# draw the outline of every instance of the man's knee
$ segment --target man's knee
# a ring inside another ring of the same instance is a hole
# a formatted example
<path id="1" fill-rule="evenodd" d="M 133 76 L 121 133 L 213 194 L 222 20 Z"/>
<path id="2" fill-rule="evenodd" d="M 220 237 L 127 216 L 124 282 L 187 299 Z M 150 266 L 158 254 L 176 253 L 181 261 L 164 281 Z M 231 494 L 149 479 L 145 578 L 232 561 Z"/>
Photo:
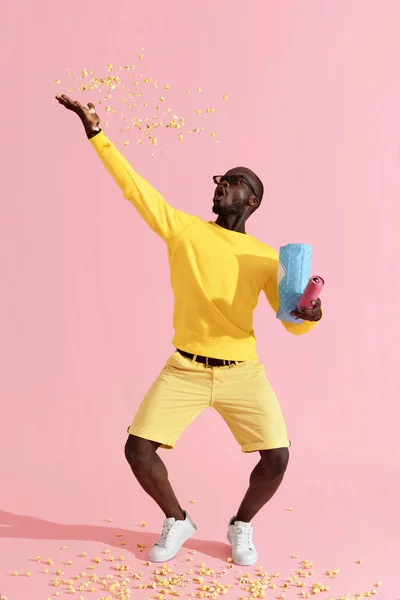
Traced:
<path id="1" fill-rule="evenodd" d="M 287 468 L 289 460 L 289 448 L 278 448 L 276 449 L 268 450 L 264 450 L 260 451 L 262 462 L 269 477 L 275 478 L 283 476 Z"/>
<path id="2" fill-rule="evenodd" d="M 125 456 L 133 471 L 136 472 L 145 468 L 148 463 L 151 459 L 153 454 L 156 452 L 158 445 L 151 441 L 131 435 L 130 434 L 125 445 Z"/>

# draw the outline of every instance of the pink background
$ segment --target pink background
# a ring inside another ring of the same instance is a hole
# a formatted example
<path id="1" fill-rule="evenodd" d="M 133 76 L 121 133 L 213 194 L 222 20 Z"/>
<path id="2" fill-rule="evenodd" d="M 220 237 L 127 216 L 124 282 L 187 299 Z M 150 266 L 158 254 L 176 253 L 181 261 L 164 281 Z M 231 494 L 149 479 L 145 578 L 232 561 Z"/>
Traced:
<path id="1" fill-rule="evenodd" d="M 141 221 L 99 163 L 76 118 L 59 108 L 52 97 L 69 89 L 65 71 L 135 62 L 143 45 L 152 77 L 176 90 L 203 88 L 202 107 L 214 103 L 219 146 L 206 134 L 180 142 L 168 135 L 164 155 L 152 160 L 145 146 L 123 148 L 117 119 L 110 119 L 109 133 L 130 160 L 174 205 L 209 220 L 213 187 L 210 176 L 242 163 L 257 171 L 267 186 L 262 210 L 250 221 L 248 231 L 275 247 L 300 240 L 314 246 L 314 272 L 325 277 L 324 322 L 311 335 L 297 339 L 284 332 L 263 298 L 255 316 L 258 348 L 285 413 L 292 443 L 291 464 L 281 490 L 255 521 L 260 563 L 270 572 L 286 574 L 297 565 L 291 553 L 315 562 L 313 580 L 332 584 L 332 596 L 369 589 L 383 579 L 379 598 L 400 599 L 397 580 L 400 533 L 398 340 L 400 335 L 398 259 L 399 251 L 400 4 L 395 0 L 338 0 L 215 2 L 61 2 L 14 3 L 9 0 L 2 12 L 1 60 L 2 90 L 1 297 L 1 438 L 0 587 L 9 600 L 54 598 L 51 573 L 67 557 L 74 561 L 67 574 L 86 566 L 76 555 L 85 550 L 90 558 L 125 539 L 124 555 L 132 570 L 140 571 L 147 554 L 137 552 L 136 543 L 152 544 L 163 517 L 136 484 L 122 455 L 126 430 L 145 391 L 172 350 L 172 300 L 164 245 Z M 238 504 L 257 456 L 243 456 L 218 414 L 208 411 L 185 434 L 175 452 L 163 454 L 182 504 L 189 508 L 199 527 L 196 541 L 187 544 L 198 551 L 197 560 L 220 569 L 230 552 L 224 542 L 226 525 Z M 48 576 L 31 559 L 39 555 L 55 559 Z M 323 577 L 324 570 L 342 568 L 334 583 Z M 30 578 L 9 576 L 13 570 L 33 572 Z M 187 548 L 174 563 L 186 569 Z M 297 590 L 289 590 L 285 599 L 297 598 Z M 228 599 L 244 595 L 233 589 Z M 68 85 L 53 85 L 58 77 Z"/>

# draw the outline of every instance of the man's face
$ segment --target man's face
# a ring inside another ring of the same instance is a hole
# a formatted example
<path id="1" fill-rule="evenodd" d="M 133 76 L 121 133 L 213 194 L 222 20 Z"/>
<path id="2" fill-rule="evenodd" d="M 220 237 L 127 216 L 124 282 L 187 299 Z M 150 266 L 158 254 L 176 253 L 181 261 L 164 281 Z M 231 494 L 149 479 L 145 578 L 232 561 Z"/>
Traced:
<path id="1" fill-rule="evenodd" d="M 249 205 L 249 200 L 254 199 L 255 195 L 250 186 L 254 187 L 255 183 L 252 179 L 253 172 L 244 168 L 236 168 L 227 171 L 216 186 L 213 201 L 213 212 L 218 215 L 223 214 L 239 214 L 243 212 L 245 207 Z"/>

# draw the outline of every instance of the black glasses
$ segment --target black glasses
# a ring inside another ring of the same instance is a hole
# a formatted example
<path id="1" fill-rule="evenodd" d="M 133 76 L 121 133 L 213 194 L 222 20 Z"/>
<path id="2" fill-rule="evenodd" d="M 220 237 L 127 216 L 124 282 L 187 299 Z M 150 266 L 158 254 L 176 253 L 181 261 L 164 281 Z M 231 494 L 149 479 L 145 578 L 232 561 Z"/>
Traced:
<path id="1" fill-rule="evenodd" d="M 252 184 L 246 176 L 242 175 L 217 175 L 213 177 L 213 182 L 217 185 L 224 182 L 224 181 L 231 185 L 236 185 L 244 182 L 250 189 L 258 200 L 257 194 Z"/>

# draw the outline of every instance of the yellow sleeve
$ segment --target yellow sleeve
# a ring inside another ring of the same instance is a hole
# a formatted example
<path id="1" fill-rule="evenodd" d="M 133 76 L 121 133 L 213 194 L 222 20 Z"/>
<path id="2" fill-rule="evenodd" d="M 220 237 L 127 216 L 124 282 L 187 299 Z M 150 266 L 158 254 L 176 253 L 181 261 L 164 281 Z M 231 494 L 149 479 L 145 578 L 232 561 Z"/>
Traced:
<path id="1" fill-rule="evenodd" d="M 93 137 L 90 141 L 102 163 L 120 188 L 124 197 L 131 202 L 147 224 L 154 231 L 164 240 L 168 241 L 178 236 L 194 222 L 194 217 L 170 206 L 158 192 L 142 177 L 136 173 L 129 163 L 121 154 L 107 137 L 102 130 L 100 133 Z"/>
<path id="2" fill-rule="evenodd" d="M 271 268 L 264 288 L 264 292 L 269 303 L 276 315 L 279 308 L 278 281 L 278 272 L 279 260 L 278 253 L 274 250 L 274 260 L 271 260 Z M 301 335 L 310 331 L 320 322 L 303 321 L 299 324 L 280 321 L 288 332 L 294 335 Z"/>

